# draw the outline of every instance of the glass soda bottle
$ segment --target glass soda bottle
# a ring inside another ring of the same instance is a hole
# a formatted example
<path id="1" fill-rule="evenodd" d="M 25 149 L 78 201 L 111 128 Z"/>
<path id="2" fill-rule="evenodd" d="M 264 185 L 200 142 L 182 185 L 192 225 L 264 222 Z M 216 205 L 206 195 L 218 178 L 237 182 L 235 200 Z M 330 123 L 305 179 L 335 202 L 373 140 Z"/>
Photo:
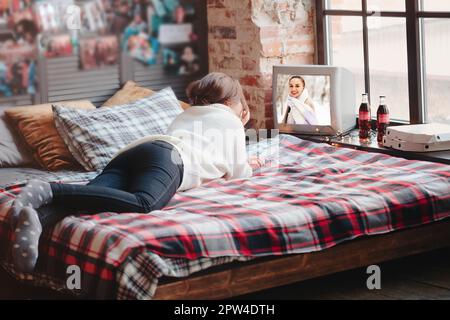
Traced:
<path id="1" fill-rule="evenodd" d="M 361 141 L 365 142 L 370 140 L 371 120 L 371 112 L 367 93 L 366 93 L 362 95 L 362 102 L 359 108 L 359 137 Z"/>
<path id="2" fill-rule="evenodd" d="M 390 120 L 389 111 L 389 110 L 386 103 L 386 97 L 384 96 L 380 96 L 380 103 L 377 112 L 377 142 L 382 143 L 384 135 L 386 135 L 386 130 L 389 125 Z"/>

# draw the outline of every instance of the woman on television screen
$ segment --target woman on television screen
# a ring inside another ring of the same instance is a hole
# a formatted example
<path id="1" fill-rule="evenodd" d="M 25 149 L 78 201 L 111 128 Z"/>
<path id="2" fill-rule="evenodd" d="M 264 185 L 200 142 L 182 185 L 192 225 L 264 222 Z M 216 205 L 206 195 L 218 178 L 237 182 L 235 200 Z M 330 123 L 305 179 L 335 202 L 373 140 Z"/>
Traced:
<path id="1" fill-rule="evenodd" d="M 315 113 L 315 107 L 313 102 L 309 95 L 306 85 L 305 80 L 300 76 L 292 76 L 289 81 L 289 93 L 283 118 L 283 123 L 287 124 L 310 125 L 318 125 L 318 120 Z"/>

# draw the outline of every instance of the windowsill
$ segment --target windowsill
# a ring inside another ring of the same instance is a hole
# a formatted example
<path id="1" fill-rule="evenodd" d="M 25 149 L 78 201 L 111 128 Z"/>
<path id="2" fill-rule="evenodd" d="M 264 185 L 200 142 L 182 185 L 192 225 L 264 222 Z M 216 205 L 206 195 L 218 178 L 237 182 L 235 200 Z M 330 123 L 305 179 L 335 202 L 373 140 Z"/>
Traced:
<path id="1" fill-rule="evenodd" d="M 303 139 L 315 142 L 324 143 L 339 147 L 343 147 L 372 152 L 381 153 L 413 160 L 418 160 L 442 163 L 445 164 L 450 164 L 450 150 L 433 152 L 412 152 L 402 151 L 390 148 L 387 148 L 379 145 L 376 139 L 376 135 L 372 134 L 371 142 L 365 143 L 360 142 L 359 137 L 359 130 L 356 129 L 341 137 L 310 136 L 297 134 L 292 134 L 302 139 Z"/>

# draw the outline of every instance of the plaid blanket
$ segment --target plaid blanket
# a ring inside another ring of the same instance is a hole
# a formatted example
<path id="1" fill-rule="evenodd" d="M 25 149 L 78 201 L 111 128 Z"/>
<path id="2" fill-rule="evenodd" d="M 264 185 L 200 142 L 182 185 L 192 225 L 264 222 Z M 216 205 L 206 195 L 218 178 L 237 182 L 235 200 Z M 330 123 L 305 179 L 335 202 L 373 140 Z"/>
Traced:
<path id="1" fill-rule="evenodd" d="M 8 222 L 8 208 L 22 185 L 10 186 L 0 190 L 0 252 L 4 267 L 20 279 L 31 279 L 37 284 L 63 289 L 67 276 L 67 265 L 78 265 L 82 271 L 82 289 L 73 293 L 103 298 L 151 298 L 155 291 L 159 278 L 163 276 L 182 277 L 214 265 L 259 257 L 311 252 L 322 250 L 361 236 L 380 234 L 437 221 L 450 216 L 450 166 L 433 163 L 409 160 L 304 141 L 290 136 L 283 135 L 278 138 L 264 141 L 249 147 L 249 155 L 262 154 L 268 161 L 267 165 L 255 171 L 251 179 L 230 181 L 216 180 L 192 190 L 178 193 L 164 210 L 145 214 L 121 214 L 107 213 L 67 217 L 53 229 L 46 232 L 40 244 L 40 257 L 35 275 L 20 275 L 8 264 L 10 232 Z"/>

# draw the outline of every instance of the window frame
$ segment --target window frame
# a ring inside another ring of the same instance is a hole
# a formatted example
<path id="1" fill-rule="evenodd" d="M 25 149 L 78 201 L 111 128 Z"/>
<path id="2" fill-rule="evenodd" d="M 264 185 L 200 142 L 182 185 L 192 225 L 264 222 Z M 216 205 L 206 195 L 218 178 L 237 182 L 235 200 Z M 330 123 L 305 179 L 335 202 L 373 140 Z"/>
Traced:
<path id="1" fill-rule="evenodd" d="M 318 63 L 322 65 L 327 65 L 330 61 L 329 50 L 331 47 L 330 29 L 327 21 L 327 17 L 332 16 L 356 16 L 362 18 L 362 23 L 364 62 L 364 67 L 365 89 L 370 98 L 370 74 L 368 18 L 372 16 L 391 17 L 401 17 L 406 19 L 407 56 L 408 70 L 408 87 L 410 119 L 409 123 L 414 124 L 427 123 L 425 76 L 425 70 L 424 29 L 422 21 L 423 18 L 442 18 L 450 19 L 450 11 L 423 11 L 423 0 L 405 0 L 405 11 L 368 11 L 367 7 L 368 0 L 361 0 L 361 10 L 326 9 L 326 4 L 327 0 L 316 0 L 316 22 L 317 44 L 317 53 Z M 398 125 L 404 122 L 397 121 Z"/>

